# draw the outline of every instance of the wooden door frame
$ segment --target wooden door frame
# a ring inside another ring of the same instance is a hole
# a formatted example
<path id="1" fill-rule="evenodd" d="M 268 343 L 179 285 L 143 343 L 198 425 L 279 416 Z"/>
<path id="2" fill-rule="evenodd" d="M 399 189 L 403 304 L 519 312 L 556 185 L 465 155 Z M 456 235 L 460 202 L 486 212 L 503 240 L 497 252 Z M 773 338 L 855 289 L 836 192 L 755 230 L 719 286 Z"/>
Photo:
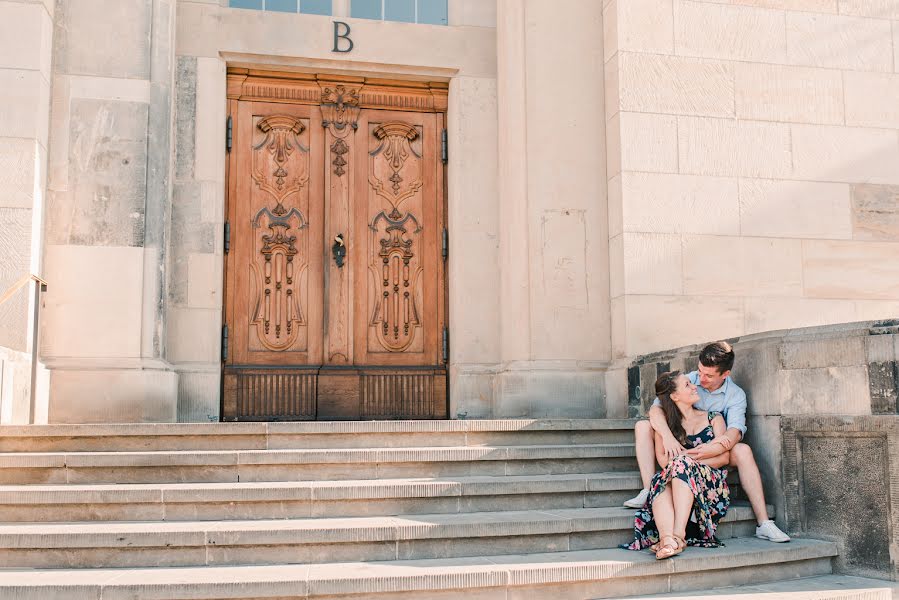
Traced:
<path id="1" fill-rule="evenodd" d="M 328 120 L 346 118 L 345 113 L 365 109 L 437 113 L 437 132 L 445 131 L 449 84 L 445 81 L 428 82 L 394 79 L 312 74 L 270 70 L 228 67 L 227 72 L 227 112 L 229 119 L 236 118 L 240 101 L 287 104 L 302 104 L 322 106 Z M 448 257 L 444 257 L 443 285 L 438 288 L 438 337 L 449 329 L 448 293 L 449 279 Z M 225 163 L 226 187 L 225 191 L 224 214 L 227 221 L 232 208 L 231 202 L 236 196 L 237 177 L 232 177 L 237 152 L 228 152 Z M 445 160 L 443 168 L 437 168 L 437 190 L 441 197 L 438 212 L 444 228 L 448 226 L 448 196 Z M 223 264 L 223 320 L 225 325 L 233 323 L 227 311 L 234 305 L 228 279 L 228 255 L 225 253 Z M 220 416 L 225 419 L 225 360 L 223 355 L 220 376 Z M 449 362 L 447 354 L 444 364 L 446 386 L 444 416 L 449 418 Z"/>

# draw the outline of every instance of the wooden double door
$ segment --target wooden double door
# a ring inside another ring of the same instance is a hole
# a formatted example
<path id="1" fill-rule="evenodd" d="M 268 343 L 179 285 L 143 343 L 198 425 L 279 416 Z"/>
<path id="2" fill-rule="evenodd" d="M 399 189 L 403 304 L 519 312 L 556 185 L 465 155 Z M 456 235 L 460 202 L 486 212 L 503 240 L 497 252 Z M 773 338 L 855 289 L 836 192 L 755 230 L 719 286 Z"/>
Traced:
<path id="1" fill-rule="evenodd" d="M 445 113 L 438 110 L 442 90 L 427 86 L 394 89 L 382 84 L 261 77 L 248 73 L 229 74 L 230 116 L 225 271 L 226 288 L 223 399 L 222 415 L 227 420 L 446 418 L 446 280 L 444 167 L 442 138 Z M 431 104 L 416 104 L 413 111 L 395 109 L 410 98 L 431 97 Z M 290 102 L 271 102 L 271 96 L 286 97 Z"/>

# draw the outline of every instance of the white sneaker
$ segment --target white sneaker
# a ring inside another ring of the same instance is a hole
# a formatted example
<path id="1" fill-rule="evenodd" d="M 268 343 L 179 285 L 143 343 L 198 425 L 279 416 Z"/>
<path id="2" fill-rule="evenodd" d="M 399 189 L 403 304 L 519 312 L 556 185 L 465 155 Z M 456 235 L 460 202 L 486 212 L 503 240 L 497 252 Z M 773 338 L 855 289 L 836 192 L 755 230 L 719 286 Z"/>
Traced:
<path id="1" fill-rule="evenodd" d="M 768 520 L 757 526 L 755 536 L 759 538 L 778 543 L 788 542 L 792 539 L 785 533 L 778 528 L 774 521 Z"/>
<path id="2" fill-rule="evenodd" d="M 643 488 L 635 497 L 624 502 L 623 504 L 625 507 L 637 509 L 642 508 L 646 502 L 649 494 L 649 490 L 647 488 Z"/>

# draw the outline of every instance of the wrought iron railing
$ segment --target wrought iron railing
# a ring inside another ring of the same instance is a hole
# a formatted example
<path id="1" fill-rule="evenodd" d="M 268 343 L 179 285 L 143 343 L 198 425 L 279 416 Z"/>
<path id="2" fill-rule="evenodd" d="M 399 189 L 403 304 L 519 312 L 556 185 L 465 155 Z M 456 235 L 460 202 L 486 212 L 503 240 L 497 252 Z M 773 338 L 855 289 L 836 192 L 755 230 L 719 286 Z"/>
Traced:
<path id="1" fill-rule="evenodd" d="M 31 281 L 34 286 L 34 301 L 32 318 L 31 345 L 31 374 L 29 400 L 29 423 L 33 424 L 35 419 L 35 394 L 37 373 L 38 355 L 41 294 L 47 291 L 47 282 L 36 275 L 29 273 L 19 279 L 0 296 L 0 306 L 11 298 Z"/>

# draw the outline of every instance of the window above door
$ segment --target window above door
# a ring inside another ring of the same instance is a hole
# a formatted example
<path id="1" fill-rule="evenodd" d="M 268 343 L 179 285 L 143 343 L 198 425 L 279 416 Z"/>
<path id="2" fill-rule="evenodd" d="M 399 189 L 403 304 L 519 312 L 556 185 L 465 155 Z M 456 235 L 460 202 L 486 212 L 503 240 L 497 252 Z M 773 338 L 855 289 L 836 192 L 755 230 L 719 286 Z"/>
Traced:
<path id="1" fill-rule="evenodd" d="M 233 8 L 240 8 L 262 10 L 274 12 L 283 12 L 311 14 L 329 16 L 333 14 L 332 7 L 332 0 L 229 0 L 229 6 Z"/>
<path id="2" fill-rule="evenodd" d="M 447 0 L 351 0 L 351 17 L 360 18 L 425 24 L 444 25 L 448 24 Z"/>
<path id="3" fill-rule="evenodd" d="M 448 0 L 349 0 L 349 16 L 356 18 L 436 25 L 448 25 Z M 341 0 L 229 0 L 229 7 L 279 12 L 299 13 L 331 16 L 337 13 L 333 4 L 342 3 Z"/>

